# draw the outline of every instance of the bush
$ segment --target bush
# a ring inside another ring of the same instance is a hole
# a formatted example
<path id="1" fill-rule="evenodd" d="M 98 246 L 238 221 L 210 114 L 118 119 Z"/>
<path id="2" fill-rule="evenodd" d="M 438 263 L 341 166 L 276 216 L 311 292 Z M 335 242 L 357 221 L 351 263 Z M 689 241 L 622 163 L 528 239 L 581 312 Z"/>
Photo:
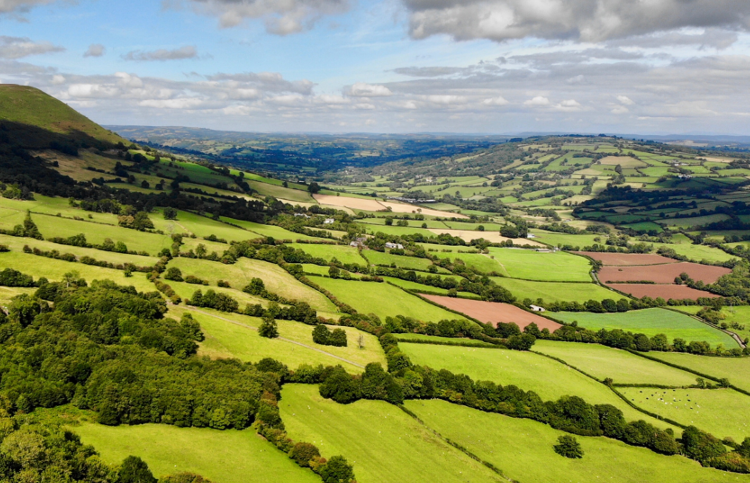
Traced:
<path id="1" fill-rule="evenodd" d="M 554 445 L 554 451 L 562 456 L 569 458 L 583 458 L 584 452 L 574 436 L 564 435 L 558 438 L 558 444 Z"/>
<path id="2" fill-rule="evenodd" d="M 310 467 L 310 461 L 321 456 L 319 450 L 314 444 L 303 442 L 298 442 L 292 449 L 289 455 L 300 467 Z"/>
<path id="3" fill-rule="evenodd" d="M 268 338 L 275 338 L 279 337 L 278 327 L 276 321 L 271 317 L 263 317 L 262 322 L 258 330 L 260 336 Z"/>
<path id="4" fill-rule="evenodd" d="M 168 268 L 164 276 L 166 280 L 176 281 L 180 282 L 183 281 L 181 270 L 175 267 L 171 267 L 169 268 Z"/>

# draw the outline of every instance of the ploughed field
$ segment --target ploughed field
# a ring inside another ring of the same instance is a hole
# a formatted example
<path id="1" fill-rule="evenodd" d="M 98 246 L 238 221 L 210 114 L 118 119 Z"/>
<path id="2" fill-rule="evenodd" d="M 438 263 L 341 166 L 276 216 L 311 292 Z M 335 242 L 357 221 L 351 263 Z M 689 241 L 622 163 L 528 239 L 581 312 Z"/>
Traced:
<path id="1" fill-rule="evenodd" d="M 666 300 L 673 299 L 677 300 L 688 299 L 696 300 L 700 298 L 717 298 L 720 296 L 708 292 L 691 288 L 683 285 L 649 284 L 608 284 L 609 287 L 618 291 L 640 298 L 647 296 L 654 299 L 660 297 Z"/>
<path id="2" fill-rule="evenodd" d="M 577 252 L 600 262 L 605 266 L 630 266 L 655 265 L 673 263 L 677 263 L 678 260 L 673 259 L 654 254 L 639 254 L 619 253 L 597 252 Z"/>
<path id="3" fill-rule="evenodd" d="M 721 267 L 682 262 L 659 265 L 637 266 L 627 266 L 623 267 L 607 266 L 603 267 L 599 273 L 600 280 L 605 283 L 644 281 L 651 281 L 657 284 L 672 284 L 682 273 L 686 273 L 694 280 L 699 280 L 707 284 L 714 283 L 722 276 L 731 273 L 731 269 Z"/>

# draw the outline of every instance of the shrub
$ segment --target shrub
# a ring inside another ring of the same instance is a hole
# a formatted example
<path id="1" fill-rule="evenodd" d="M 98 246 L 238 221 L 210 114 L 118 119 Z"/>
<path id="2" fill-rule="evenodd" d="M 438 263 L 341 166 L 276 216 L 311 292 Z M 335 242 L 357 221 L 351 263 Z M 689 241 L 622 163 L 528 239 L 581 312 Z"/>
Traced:
<path id="1" fill-rule="evenodd" d="M 293 447 L 289 455 L 300 467 L 310 467 L 310 461 L 321 456 L 319 450 L 314 444 L 303 442 L 299 442 Z"/>
<path id="2" fill-rule="evenodd" d="M 183 281 L 181 270 L 175 267 L 171 267 L 169 268 L 168 268 L 164 276 L 166 280 L 178 281 L 179 282 Z"/>
<path id="3" fill-rule="evenodd" d="M 278 327 L 276 321 L 271 317 L 263 317 L 262 322 L 258 330 L 260 336 L 268 338 L 275 338 L 279 337 Z"/>
<path id="4" fill-rule="evenodd" d="M 558 444 L 554 445 L 554 451 L 562 456 L 569 458 L 583 458 L 584 453 L 580 445 L 574 436 L 564 435 L 558 438 Z"/>

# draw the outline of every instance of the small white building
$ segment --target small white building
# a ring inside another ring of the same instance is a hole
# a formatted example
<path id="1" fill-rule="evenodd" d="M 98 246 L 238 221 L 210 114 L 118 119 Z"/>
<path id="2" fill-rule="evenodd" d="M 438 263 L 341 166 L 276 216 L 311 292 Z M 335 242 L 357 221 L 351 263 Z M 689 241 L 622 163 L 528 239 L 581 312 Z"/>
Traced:
<path id="1" fill-rule="evenodd" d="M 328 218 L 324 220 L 324 224 L 333 224 L 335 223 L 335 219 L 331 218 Z"/>
<path id="2" fill-rule="evenodd" d="M 544 308 L 536 305 L 530 305 L 529 307 L 532 311 L 539 312 L 544 312 L 545 310 Z"/>
<path id="3" fill-rule="evenodd" d="M 402 249 L 404 248 L 402 244 L 389 242 L 386 242 L 385 245 L 386 248 L 391 249 Z"/>
<path id="4" fill-rule="evenodd" d="M 294 215 L 295 217 L 299 217 L 310 218 L 310 216 L 304 213 L 295 213 Z"/>

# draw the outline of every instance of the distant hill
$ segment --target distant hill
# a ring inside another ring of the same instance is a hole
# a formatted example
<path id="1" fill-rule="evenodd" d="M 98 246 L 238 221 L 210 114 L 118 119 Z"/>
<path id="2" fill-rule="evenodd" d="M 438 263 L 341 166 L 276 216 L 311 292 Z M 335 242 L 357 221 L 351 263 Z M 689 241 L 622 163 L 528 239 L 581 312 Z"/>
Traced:
<path id="1" fill-rule="evenodd" d="M 102 127 L 59 100 L 34 87 L 5 84 L 0 84 L 0 123 L 7 125 L 14 125 L 16 131 L 21 125 L 33 127 L 70 138 L 77 141 L 94 140 L 102 142 L 115 144 L 119 142 L 126 142 L 123 138 Z M 39 144 L 40 140 L 30 139 L 34 136 L 29 136 L 29 141 L 37 141 L 32 144 Z"/>

